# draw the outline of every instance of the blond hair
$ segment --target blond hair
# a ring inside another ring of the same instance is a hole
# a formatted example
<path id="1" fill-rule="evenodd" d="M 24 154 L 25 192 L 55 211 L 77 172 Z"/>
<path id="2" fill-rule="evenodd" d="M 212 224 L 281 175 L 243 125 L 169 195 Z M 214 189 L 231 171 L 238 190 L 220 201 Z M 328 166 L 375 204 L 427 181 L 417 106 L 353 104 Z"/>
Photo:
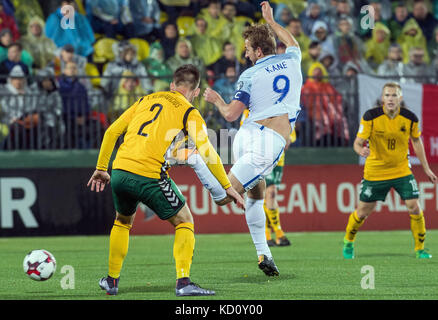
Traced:
<path id="1" fill-rule="evenodd" d="M 386 87 L 387 88 L 393 88 L 397 89 L 400 95 L 402 95 L 402 90 L 400 85 L 396 82 L 389 82 L 385 84 L 382 89 L 382 95 Z"/>

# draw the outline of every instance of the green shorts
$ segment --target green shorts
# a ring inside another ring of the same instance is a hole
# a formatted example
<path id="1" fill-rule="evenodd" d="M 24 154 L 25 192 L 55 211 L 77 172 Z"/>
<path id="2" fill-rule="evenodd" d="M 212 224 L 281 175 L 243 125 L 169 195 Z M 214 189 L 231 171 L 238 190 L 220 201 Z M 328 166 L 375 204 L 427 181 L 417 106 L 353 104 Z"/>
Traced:
<path id="1" fill-rule="evenodd" d="M 265 177 L 266 185 L 267 187 L 271 185 L 278 185 L 281 183 L 283 174 L 283 166 L 276 166 L 269 175 Z"/>
<path id="2" fill-rule="evenodd" d="M 360 201 L 366 202 L 385 201 L 387 195 L 391 188 L 394 188 L 403 200 L 416 199 L 419 197 L 419 192 L 417 182 L 412 174 L 407 176 L 395 179 L 379 181 L 370 181 L 363 179 L 362 181 L 360 195 Z"/>
<path id="3" fill-rule="evenodd" d="M 145 177 L 122 170 L 112 170 L 111 183 L 113 199 L 116 211 L 122 215 L 131 216 L 136 212 L 137 205 L 141 202 L 147 206 L 157 214 L 160 219 L 166 220 L 178 213 L 185 203 L 185 199 L 176 185 L 173 180 L 167 177 L 162 179 L 157 179 Z"/>

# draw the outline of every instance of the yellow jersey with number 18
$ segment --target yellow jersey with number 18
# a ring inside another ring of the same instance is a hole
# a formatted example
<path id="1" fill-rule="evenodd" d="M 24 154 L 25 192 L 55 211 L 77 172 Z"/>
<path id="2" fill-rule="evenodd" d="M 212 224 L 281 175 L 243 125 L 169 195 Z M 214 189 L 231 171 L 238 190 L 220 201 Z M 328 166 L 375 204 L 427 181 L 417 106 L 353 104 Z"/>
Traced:
<path id="1" fill-rule="evenodd" d="M 419 138 L 421 134 L 419 130 L 417 116 L 412 112 L 405 108 L 401 108 L 398 114 L 392 119 L 385 113 L 383 107 L 379 107 L 368 110 L 362 117 L 357 137 L 368 140 L 369 144 L 370 154 L 366 159 L 364 171 L 364 180 L 378 181 L 394 179 L 406 176 L 412 173 L 410 168 L 409 157 L 409 142 L 410 138 Z"/>
<path id="2" fill-rule="evenodd" d="M 200 114 L 182 94 L 176 91 L 153 93 L 142 98 L 123 113 L 106 131 L 100 152 L 97 166 L 97 170 L 107 170 L 109 161 L 116 141 L 119 136 L 125 133 L 124 140 L 118 151 L 112 166 L 113 168 L 128 171 L 146 177 L 160 179 L 166 169 L 167 163 L 164 157 L 169 147 L 177 135 L 183 130 L 195 143 L 199 153 L 213 174 L 225 189 L 231 186 L 230 182 L 223 167 L 221 160 L 209 140 L 205 122 Z"/>

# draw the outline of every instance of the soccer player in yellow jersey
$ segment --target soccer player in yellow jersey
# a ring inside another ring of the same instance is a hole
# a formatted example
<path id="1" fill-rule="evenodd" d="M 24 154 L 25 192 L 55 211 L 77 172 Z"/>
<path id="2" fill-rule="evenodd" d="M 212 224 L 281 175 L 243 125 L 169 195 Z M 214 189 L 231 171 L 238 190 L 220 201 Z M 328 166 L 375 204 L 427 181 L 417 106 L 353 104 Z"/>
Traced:
<path id="1" fill-rule="evenodd" d="M 420 161 L 424 171 L 432 183 L 437 183 L 437 178 L 428 165 L 418 125 L 418 118 L 414 113 L 400 106 L 403 98 L 401 88 L 398 84 L 390 82 L 384 85 L 382 93 L 383 107 L 378 107 L 368 110 L 363 116 L 353 148 L 358 155 L 366 158 L 359 203 L 355 211 L 350 214 L 344 239 L 343 256 L 347 259 L 355 258 L 354 243 L 357 232 L 374 209 L 377 201 L 384 201 L 389 190 L 393 187 L 404 201 L 410 216 L 411 230 L 414 238 L 416 257 L 420 259 L 427 259 L 433 257 L 424 250 L 424 244 L 426 232 L 424 215 L 418 201 L 419 193 L 416 181 L 411 171 L 408 155 L 409 151 L 409 140 L 411 140 L 414 151 Z M 368 140 L 369 147 L 365 144 Z"/>
<path id="2" fill-rule="evenodd" d="M 109 127 L 104 136 L 96 169 L 88 183 L 92 190 L 103 191 L 106 184 L 110 183 L 110 176 L 107 171 L 111 155 L 118 137 L 125 133 L 123 142 L 112 165 L 111 185 L 116 214 L 115 222 L 110 234 L 109 265 L 108 276 L 101 279 L 98 284 L 110 295 L 117 294 L 120 274 L 123 262 L 128 250 L 129 236 L 138 203 L 142 202 L 154 211 L 160 219 L 169 221 L 175 228 L 175 235 L 173 253 L 175 259 L 177 280 L 175 292 L 177 296 L 214 295 L 214 291 L 201 288 L 190 281 L 190 270 L 195 243 L 193 218 L 184 197 L 167 173 L 168 166 L 164 156 L 172 142 L 181 131 L 188 135 L 195 143 L 200 155 L 203 159 L 211 172 L 221 184 L 228 196 L 232 198 L 240 208 L 244 208 L 244 200 L 232 187 L 219 157 L 208 138 L 205 122 L 197 109 L 192 106 L 191 102 L 199 93 L 200 73 L 193 65 L 185 65 L 175 71 L 169 92 L 157 92 L 141 98 L 128 109 Z"/>

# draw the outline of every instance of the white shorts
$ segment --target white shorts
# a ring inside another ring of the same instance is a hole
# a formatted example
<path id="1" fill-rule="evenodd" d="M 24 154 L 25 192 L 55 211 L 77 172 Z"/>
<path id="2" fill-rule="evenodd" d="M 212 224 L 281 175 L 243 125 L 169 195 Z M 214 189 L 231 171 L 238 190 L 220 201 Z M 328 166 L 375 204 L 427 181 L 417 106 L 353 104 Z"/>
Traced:
<path id="1" fill-rule="evenodd" d="M 271 129 L 254 122 L 243 124 L 234 138 L 233 147 L 234 164 L 231 171 L 247 191 L 251 189 L 258 184 L 261 179 L 270 174 L 277 164 L 284 151 L 286 143 L 285 139 L 278 133 Z"/>

